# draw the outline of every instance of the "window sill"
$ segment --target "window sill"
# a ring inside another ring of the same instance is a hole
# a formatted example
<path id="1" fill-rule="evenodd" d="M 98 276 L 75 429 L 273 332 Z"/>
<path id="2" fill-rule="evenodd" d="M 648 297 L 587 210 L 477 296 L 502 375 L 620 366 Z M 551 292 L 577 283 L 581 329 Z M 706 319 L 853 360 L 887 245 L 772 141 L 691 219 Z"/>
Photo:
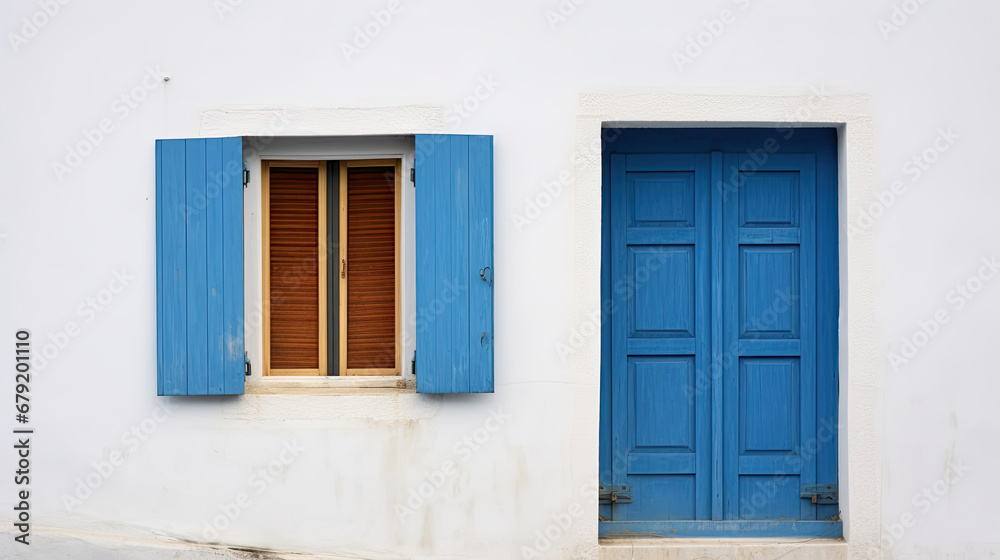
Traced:
<path id="1" fill-rule="evenodd" d="M 307 394 L 311 395 L 334 394 L 409 393 L 415 392 L 415 380 L 399 376 L 301 377 L 274 376 L 276 377 L 254 377 L 247 380 L 245 386 L 245 394 Z"/>

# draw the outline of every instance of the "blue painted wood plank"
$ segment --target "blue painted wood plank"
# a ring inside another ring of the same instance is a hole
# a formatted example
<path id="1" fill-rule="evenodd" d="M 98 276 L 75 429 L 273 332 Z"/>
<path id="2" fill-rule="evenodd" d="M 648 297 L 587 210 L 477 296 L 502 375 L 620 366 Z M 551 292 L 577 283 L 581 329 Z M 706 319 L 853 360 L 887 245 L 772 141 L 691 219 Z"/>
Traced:
<path id="1" fill-rule="evenodd" d="M 627 329 L 627 289 L 614 289 L 612 295 L 614 318 L 612 325 L 612 399 L 611 403 L 612 419 L 612 485 L 628 484 L 627 462 L 632 409 L 629 405 L 628 360 L 626 349 Z M 610 159 L 611 181 L 618 186 L 611 194 L 611 252 L 610 257 L 613 283 L 625 276 L 627 264 L 627 254 L 624 233 L 624 225 L 626 218 L 626 194 L 625 189 L 626 155 L 612 155 Z M 628 508 L 616 504 L 613 508 L 613 519 L 628 519 Z"/>
<path id="2" fill-rule="evenodd" d="M 657 245 L 680 244 L 695 244 L 697 232 L 695 228 L 690 227 L 684 228 L 628 228 L 626 231 L 626 243 L 629 245 Z"/>
<path id="3" fill-rule="evenodd" d="M 738 463 L 738 467 L 740 475 L 801 475 L 803 468 L 803 458 L 797 455 L 745 455 L 739 457 Z"/>
<path id="4" fill-rule="evenodd" d="M 157 186 L 157 196 L 160 206 L 158 213 L 161 221 L 160 232 L 160 258 L 158 262 L 161 283 L 158 325 L 161 359 L 158 384 L 160 395 L 187 395 L 187 297 L 186 288 L 187 274 L 185 205 L 186 199 L 185 140 L 162 140 L 160 144 L 161 166 L 159 176 L 160 182 Z"/>
<path id="5" fill-rule="evenodd" d="M 705 154 L 695 153 L 667 153 L 659 152 L 650 154 L 640 153 L 630 153 L 626 154 L 627 161 L 626 165 L 630 173 L 657 172 L 667 172 L 686 171 L 693 172 L 704 165 Z"/>
<path id="6" fill-rule="evenodd" d="M 164 395 L 164 347 L 163 302 L 164 290 L 163 233 L 162 199 L 163 181 L 162 140 L 155 140 L 155 178 L 154 191 L 156 251 L 155 255 L 156 263 L 156 325 L 157 337 L 156 341 L 157 349 L 157 395 Z"/>
<path id="7" fill-rule="evenodd" d="M 740 356 L 799 356 L 802 352 L 802 344 L 800 339 L 773 339 L 751 338 L 742 338 L 738 340 L 738 351 Z"/>
<path id="8" fill-rule="evenodd" d="M 187 245 L 186 257 L 187 265 L 187 306 L 187 356 L 188 372 L 187 395 L 208 395 L 208 293 L 207 218 L 205 208 L 207 186 L 205 161 L 206 139 L 189 139 L 185 141 L 186 161 L 185 169 L 186 191 L 185 205 Z"/>
<path id="9" fill-rule="evenodd" d="M 711 349 L 712 316 L 711 259 L 711 156 L 702 153 L 695 161 L 695 227 L 697 231 L 695 250 L 697 263 L 696 282 L 696 334 L 697 340 L 696 375 L 686 393 L 694 397 L 697 409 L 696 430 L 697 437 L 696 454 L 697 465 L 696 480 L 696 519 L 712 519 L 712 435 L 711 422 L 712 414 L 710 393 L 705 390 L 706 384 L 704 377 L 711 369 L 712 362 Z"/>
<path id="10" fill-rule="evenodd" d="M 628 456 L 628 474 L 632 475 L 655 474 L 659 475 L 668 474 L 697 474 L 697 457 L 695 452 L 684 453 L 680 452 L 662 452 L 658 453 L 648 452 L 631 452 Z"/>
<path id="11" fill-rule="evenodd" d="M 242 164 L 242 137 L 230 137 L 221 139 L 222 177 L 221 185 L 222 213 L 222 255 L 223 293 L 224 379 L 222 394 L 244 394 L 245 378 L 244 284 L 244 194 Z"/>
<path id="12" fill-rule="evenodd" d="M 222 153 L 222 140 L 217 138 L 205 139 L 205 161 L 206 183 L 204 211 L 199 207 L 191 210 L 195 212 L 205 211 L 207 281 L 206 292 L 207 304 L 206 343 L 207 347 L 206 394 L 223 394 L 225 386 L 225 346 L 224 327 L 223 220 L 222 175 L 223 166 Z"/>
<path id="13" fill-rule="evenodd" d="M 723 352 L 723 255 L 723 217 L 722 212 L 725 188 L 723 169 L 723 154 L 715 150 L 711 154 L 711 236 L 710 234 L 712 303 L 710 319 L 711 323 L 711 378 L 710 382 L 712 411 L 712 520 L 720 520 L 724 518 L 723 497 L 724 480 L 723 463 L 724 452 L 723 441 L 723 366 L 725 359 Z"/>
<path id="14" fill-rule="evenodd" d="M 443 311 L 444 301 L 435 304 L 437 287 L 440 283 L 436 249 L 439 239 L 437 214 L 438 210 L 437 197 L 438 190 L 437 167 L 433 162 L 445 156 L 448 146 L 436 143 L 433 135 L 418 135 L 416 139 L 415 168 L 417 172 L 415 186 L 415 219 L 417 317 L 416 328 L 417 388 L 419 392 L 435 393 L 445 388 L 436 372 L 439 367 L 436 348 L 438 323 L 438 317 Z"/>
<path id="15" fill-rule="evenodd" d="M 624 345 L 628 354 L 633 356 L 644 355 L 681 355 L 685 354 L 694 355 L 698 345 L 698 341 L 694 338 L 637 337 L 629 337 Z"/>
<path id="16" fill-rule="evenodd" d="M 739 232 L 739 244 L 796 244 L 800 243 L 800 228 L 741 228 Z"/>
<path id="17" fill-rule="evenodd" d="M 672 538 L 769 538 L 786 537 L 809 538 L 840 538 L 843 534 L 842 521 L 623 521 L 610 521 L 598 523 L 599 535 L 605 537 L 625 537 L 654 536 Z"/>
<path id="18" fill-rule="evenodd" d="M 448 284 L 458 287 L 460 296 L 444 305 L 441 314 L 434 323 L 435 333 L 434 340 L 435 368 L 427 373 L 437 377 L 438 392 L 461 392 L 465 387 L 456 387 L 454 372 L 456 364 L 453 343 L 453 321 L 456 307 L 461 305 L 461 299 L 468 296 L 468 285 L 463 284 L 454 265 L 452 244 L 455 231 L 452 218 L 456 210 L 454 193 L 456 175 L 452 141 L 449 136 L 446 142 L 436 148 L 433 162 L 435 182 L 426 186 L 437 190 L 435 213 L 435 219 L 437 224 L 435 246 L 437 266 L 436 276 L 438 290 Z"/>
<path id="19" fill-rule="evenodd" d="M 469 255 L 469 136 L 454 135 L 450 138 L 452 154 L 452 185 L 450 207 L 451 247 L 448 268 L 448 275 L 456 285 L 465 287 L 464 297 L 459 297 L 451 306 L 451 317 L 449 323 L 450 336 L 449 340 L 453 340 L 453 349 L 449 352 L 452 370 L 451 375 L 451 385 L 459 392 L 469 392 L 471 387 L 470 370 L 470 318 L 471 280 L 472 276 Z"/>
<path id="20" fill-rule="evenodd" d="M 723 154 L 724 183 L 722 207 L 723 271 L 723 347 L 729 349 L 738 348 L 739 290 L 738 197 L 731 194 L 738 191 L 739 181 L 739 158 L 736 154 Z M 739 519 L 738 470 L 739 442 L 739 401 L 738 388 L 739 354 L 723 357 L 723 407 L 724 411 L 723 442 L 724 482 L 723 519 Z"/>
<path id="21" fill-rule="evenodd" d="M 828 130 L 829 138 L 817 151 L 817 352 L 817 483 L 824 484 L 838 482 L 837 451 L 837 396 L 839 391 L 838 358 L 838 333 L 839 311 L 838 196 L 837 142 L 835 130 Z M 817 519 L 826 519 L 839 514 L 839 504 L 822 505 L 817 505 Z"/>
<path id="22" fill-rule="evenodd" d="M 467 276 L 471 285 L 469 293 L 470 319 L 469 331 L 470 357 L 470 392 L 494 392 L 494 352 L 493 301 L 495 269 L 493 263 L 493 136 L 470 136 L 468 140 L 469 162 L 469 269 Z"/>
<path id="23" fill-rule="evenodd" d="M 816 415 L 817 396 L 816 389 L 816 334 L 818 322 L 816 284 L 817 249 L 816 236 L 816 194 L 815 155 L 803 154 L 799 163 L 799 182 L 802 220 L 801 224 L 802 238 L 802 299 L 800 303 L 802 321 L 801 336 L 802 350 L 800 368 L 800 382 L 802 409 L 801 416 L 801 441 L 799 453 L 803 463 L 799 481 L 800 485 L 816 485 L 816 455 L 815 450 L 817 430 Z M 800 500 L 800 519 L 816 519 L 817 507 L 810 500 Z"/>

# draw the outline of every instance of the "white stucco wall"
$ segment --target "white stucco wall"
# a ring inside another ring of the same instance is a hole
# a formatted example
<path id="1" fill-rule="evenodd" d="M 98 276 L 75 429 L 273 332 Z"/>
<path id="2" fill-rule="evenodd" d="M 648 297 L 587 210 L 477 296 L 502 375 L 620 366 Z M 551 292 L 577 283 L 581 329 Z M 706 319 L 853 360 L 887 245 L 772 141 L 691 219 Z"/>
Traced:
<path id="1" fill-rule="evenodd" d="M 163 558 L 196 542 L 362 558 L 516 558 L 560 513 L 585 510 L 542 554 L 553 558 L 596 557 L 597 338 L 565 357 L 559 354 L 594 302 L 595 230 L 592 134 L 602 121 L 766 124 L 783 119 L 856 124 L 869 149 L 841 165 L 841 194 L 860 191 L 862 199 L 841 199 L 842 245 L 843 344 L 841 407 L 846 425 L 840 461 L 852 558 L 983 558 L 1000 553 L 1000 523 L 992 474 L 1000 470 L 1000 415 L 992 402 L 1000 387 L 994 349 L 1000 290 L 981 261 L 1000 253 L 990 135 L 1000 116 L 991 109 L 1000 41 L 994 32 L 1000 6 L 982 1 L 848 0 L 822 5 L 791 0 L 695 2 L 366 2 L 187 0 L 159 4 L 18 0 L 0 5 L 2 87 L 0 157 L 0 342 L 2 425 L 13 429 L 13 342 L 16 329 L 31 329 L 37 353 L 51 340 L 50 356 L 32 377 L 32 534 L 38 538 L 29 548 L 12 541 L 15 458 L 10 435 L 0 454 L 0 557 L 44 558 L 86 550 L 94 558 L 152 557 L 155 541 L 173 542 Z M 261 135 L 387 135 L 421 132 L 485 133 L 495 135 L 496 394 L 440 397 L 388 390 L 364 393 L 251 395 L 241 398 L 164 399 L 155 397 L 154 139 L 218 134 Z M 429 478 L 442 484 L 404 519 L 396 511 Z M 834 100 L 806 118 L 784 110 L 820 91 Z M 541 212 L 527 211 L 549 184 L 566 184 Z M 206 534 L 206 523 L 238 506 L 238 514 L 224 531 Z M 283 458 L 288 464 L 270 481 L 256 472 Z M 100 487 L 75 494 L 89 476 Z M 864 249 L 856 261 L 846 251 L 852 242 Z M 277 109 L 295 126 L 270 119 Z"/>

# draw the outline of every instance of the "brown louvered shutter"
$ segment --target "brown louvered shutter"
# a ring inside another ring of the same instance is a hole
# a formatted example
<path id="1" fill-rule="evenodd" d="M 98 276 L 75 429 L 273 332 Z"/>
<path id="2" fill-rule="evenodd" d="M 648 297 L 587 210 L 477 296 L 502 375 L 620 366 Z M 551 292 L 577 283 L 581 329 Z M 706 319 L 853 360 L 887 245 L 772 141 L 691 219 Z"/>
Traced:
<path id="1" fill-rule="evenodd" d="M 346 312 L 346 366 L 348 370 L 396 369 L 396 220 L 395 167 L 350 167 L 347 171 L 347 199 L 346 222 L 347 237 Z M 363 374 L 393 373 L 368 371 Z"/>
<path id="2" fill-rule="evenodd" d="M 319 169 L 315 167 L 284 167 L 272 166 L 269 170 L 268 222 L 269 228 L 270 366 L 272 370 L 315 370 L 296 374 L 320 374 L 320 294 L 319 229 L 321 224 L 318 182 Z M 272 371 L 279 374 L 292 372 Z"/>

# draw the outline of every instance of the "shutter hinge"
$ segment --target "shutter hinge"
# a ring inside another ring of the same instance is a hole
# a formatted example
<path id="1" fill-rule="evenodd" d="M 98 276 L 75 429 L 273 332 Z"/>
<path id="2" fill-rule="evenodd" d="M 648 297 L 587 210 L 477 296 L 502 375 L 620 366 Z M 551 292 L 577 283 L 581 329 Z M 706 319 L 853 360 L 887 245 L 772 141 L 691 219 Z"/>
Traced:
<path id="1" fill-rule="evenodd" d="M 599 504 L 621 504 L 632 503 L 632 484 L 625 484 L 623 485 L 599 485 Z"/>
<path id="2" fill-rule="evenodd" d="M 416 376 L 416 352 L 414 351 L 413 357 L 411 365 L 411 370 L 414 377 Z"/>
<path id="3" fill-rule="evenodd" d="M 414 185 L 415 188 L 415 168 L 411 167 L 410 172 L 410 180 Z"/>
<path id="4" fill-rule="evenodd" d="M 245 352 L 245 376 L 248 376 L 247 377 L 251 375 L 251 363 L 248 357 L 248 354 L 249 353 Z"/>
<path id="5" fill-rule="evenodd" d="M 839 504 L 839 490 L 837 484 L 820 484 L 818 485 L 803 485 L 800 494 L 800 498 L 806 499 L 810 499 L 813 504 Z"/>
<path id="6" fill-rule="evenodd" d="M 246 189 L 249 183 L 249 171 L 245 162 L 243 164 L 243 185 Z"/>

